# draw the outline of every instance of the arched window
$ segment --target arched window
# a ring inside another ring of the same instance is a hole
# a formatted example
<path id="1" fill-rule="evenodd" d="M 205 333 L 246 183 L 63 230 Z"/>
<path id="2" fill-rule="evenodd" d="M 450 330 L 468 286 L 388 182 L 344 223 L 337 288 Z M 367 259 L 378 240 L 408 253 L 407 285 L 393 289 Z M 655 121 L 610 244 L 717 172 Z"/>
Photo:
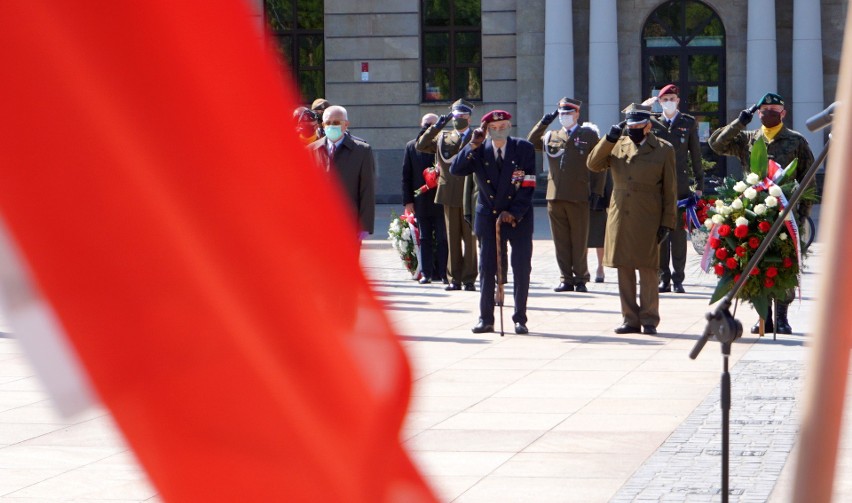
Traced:
<path id="1" fill-rule="evenodd" d="M 324 0 L 264 0 L 264 13 L 266 24 L 276 42 L 282 64 L 289 66 L 304 103 L 309 103 L 316 98 L 325 96 L 324 57 Z"/>
<path id="2" fill-rule="evenodd" d="M 703 2 L 692 0 L 672 0 L 665 3 L 653 11 L 644 25 L 642 44 L 643 78 L 643 96 L 654 96 L 665 84 L 674 83 L 680 88 L 681 111 L 695 116 L 699 124 L 699 136 L 702 142 L 706 142 L 711 131 L 725 122 L 725 30 L 720 18 L 713 10 Z"/>
<path id="3" fill-rule="evenodd" d="M 481 0 L 423 0 L 421 4 L 421 49 L 422 71 L 422 101 L 447 101 L 463 98 L 474 101 L 482 100 L 482 57 L 481 26 Z"/>

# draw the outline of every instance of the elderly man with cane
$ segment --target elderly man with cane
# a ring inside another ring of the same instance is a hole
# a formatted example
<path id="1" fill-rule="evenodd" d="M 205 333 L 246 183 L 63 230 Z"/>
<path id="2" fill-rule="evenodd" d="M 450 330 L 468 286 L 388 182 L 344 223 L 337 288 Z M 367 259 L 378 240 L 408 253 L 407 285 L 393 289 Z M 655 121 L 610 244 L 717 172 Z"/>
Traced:
<path id="1" fill-rule="evenodd" d="M 480 316 L 478 324 L 471 329 L 473 333 L 494 332 L 495 280 L 498 262 L 497 227 L 499 221 L 500 247 L 504 248 L 507 242 L 511 245 L 511 261 L 515 304 L 513 317 L 515 334 L 528 334 L 526 309 L 531 269 L 533 218 L 532 199 L 536 181 L 535 150 L 530 142 L 509 136 L 511 114 L 502 110 L 494 110 L 484 116 L 481 127 L 474 132 L 471 141 L 457 155 L 449 169 L 452 174 L 462 176 L 474 173 L 479 189 L 474 230 L 480 242 L 480 262 L 481 266 L 480 283 Z"/>

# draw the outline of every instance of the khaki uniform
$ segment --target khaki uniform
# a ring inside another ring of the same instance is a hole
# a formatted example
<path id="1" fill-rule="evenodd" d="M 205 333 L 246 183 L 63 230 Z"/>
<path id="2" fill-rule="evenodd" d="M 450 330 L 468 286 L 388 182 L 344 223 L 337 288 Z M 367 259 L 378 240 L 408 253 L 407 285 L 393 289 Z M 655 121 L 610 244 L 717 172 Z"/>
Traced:
<path id="1" fill-rule="evenodd" d="M 563 128 L 546 132 L 548 126 L 538 122 L 526 137 L 537 150 L 543 152 L 545 164 L 548 170 L 548 181 L 546 195 L 550 225 L 555 248 L 557 263 L 560 270 L 560 282 L 572 285 L 582 284 L 591 280 L 587 262 L 587 245 L 589 229 L 589 200 L 592 193 L 602 195 L 606 178 L 605 173 L 591 173 L 585 164 L 588 156 L 599 140 L 596 131 L 586 127 L 576 126 L 569 132 Z"/>
<path id="2" fill-rule="evenodd" d="M 590 154 L 587 162 L 590 170 L 597 172 L 612 171 L 613 191 L 609 210 L 604 251 L 604 265 L 618 268 L 619 288 L 624 323 L 634 327 L 649 325 L 656 327 L 659 322 L 659 295 L 657 285 L 657 270 L 659 266 L 659 247 L 656 240 L 658 227 L 674 228 L 676 223 L 676 182 L 674 150 L 670 144 L 649 133 L 642 145 L 637 146 L 626 136 L 620 137 L 617 142 L 600 141 Z M 636 303 L 635 268 L 640 271 L 640 305 Z"/>
<path id="3" fill-rule="evenodd" d="M 418 151 L 436 154 L 435 165 L 439 167 L 439 178 L 435 196 L 435 202 L 443 205 L 449 251 L 447 269 L 448 280 L 453 284 L 474 284 L 477 276 L 477 258 L 476 239 L 472 231 L 472 226 L 464 220 L 464 201 L 465 179 L 470 177 L 452 175 L 448 169 L 457 154 L 470 140 L 473 132 L 469 129 L 463 138 L 456 130 L 444 131 L 431 125 L 417 140 L 416 147 Z"/>
<path id="4" fill-rule="evenodd" d="M 678 112 L 671 122 L 662 114 L 653 121 L 652 131 L 658 138 L 668 141 L 675 150 L 675 164 L 677 179 L 677 199 L 683 199 L 691 195 L 690 182 L 694 176 L 697 190 L 704 191 L 704 174 L 696 121 L 693 116 Z M 687 235 L 679 212 L 678 221 L 672 232 L 660 245 L 660 280 L 665 284 L 672 282 L 679 285 L 684 281 L 687 250 Z M 692 169 L 688 166 L 691 159 Z M 671 260 L 672 269 L 668 268 Z"/>

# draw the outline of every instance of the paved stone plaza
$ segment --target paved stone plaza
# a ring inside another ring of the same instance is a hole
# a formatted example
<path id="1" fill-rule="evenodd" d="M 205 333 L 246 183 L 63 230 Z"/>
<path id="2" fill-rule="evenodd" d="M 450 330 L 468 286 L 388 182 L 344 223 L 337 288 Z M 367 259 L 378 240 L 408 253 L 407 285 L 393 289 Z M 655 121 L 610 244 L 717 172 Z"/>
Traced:
<path id="1" fill-rule="evenodd" d="M 411 410 L 402 433 L 406 446 L 443 501 L 489 502 L 720 501 L 720 441 L 719 378 L 722 365 L 718 343 L 710 342 L 695 362 L 687 356 L 704 326 L 703 317 L 715 278 L 699 272 L 698 257 L 690 250 L 685 294 L 662 294 L 659 335 L 616 335 L 611 330 L 621 322 L 614 270 L 607 269 L 605 284 L 589 283 L 589 293 L 553 293 L 558 276 L 543 207 L 538 209 L 529 314 L 529 335 L 472 334 L 469 329 L 476 321 L 479 294 L 465 291 L 445 292 L 442 284 L 420 285 L 410 279 L 381 233 L 364 243 L 361 260 L 378 296 L 384 301 L 412 362 L 414 383 Z M 97 410 L 71 420 L 58 419 L 11 334 L 0 338 L 0 502 L 106 501 L 119 502 L 159 501 L 104 411 Z M 797 333 L 774 340 L 748 335 L 734 344 L 731 365 L 733 395 L 731 415 L 731 501 L 786 501 L 791 490 L 792 456 L 798 430 L 799 399 L 808 352 L 802 332 L 810 328 L 821 257 L 817 244 L 803 279 L 802 300 L 791 305 L 790 320 Z M 835 501 L 852 501 L 852 447 L 844 440 Z M 738 317 L 748 328 L 757 318 L 748 306 L 739 305 Z M 377 229 L 385 229 L 391 207 L 378 209 Z M 511 328 L 511 281 L 507 289 L 506 328 Z"/>

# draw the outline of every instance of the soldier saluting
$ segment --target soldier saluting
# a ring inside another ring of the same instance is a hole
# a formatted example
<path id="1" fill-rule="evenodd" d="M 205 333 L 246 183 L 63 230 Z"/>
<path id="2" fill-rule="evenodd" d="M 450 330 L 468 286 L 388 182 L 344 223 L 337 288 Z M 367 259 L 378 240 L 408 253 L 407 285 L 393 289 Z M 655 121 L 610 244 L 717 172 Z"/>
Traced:
<path id="1" fill-rule="evenodd" d="M 543 151 L 544 165 L 548 172 L 548 181 L 546 194 L 548 215 L 560 274 L 560 283 L 553 290 L 557 292 L 575 291 L 588 292 L 586 285 L 590 278 L 587 262 L 590 199 L 596 201 L 601 198 L 606 180 L 606 173 L 591 173 L 586 166 L 587 157 L 599 140 L 598 134 L 594 129 L 579 125 L 580 108 L 583 101 L 564 97 L 559 100 L 556 112 L 544 115 L 526 137 L 538 151 Z M 547 131 L 548 127 L 558 115 L 561 129 Z"/>
<path id="2" fill-rule="evenodd" d="M 417 151 L 435 154 L 436 165 L 439 169 L 439 179 L 434 202 L 443 205 L 447 235 L 448 249 L 447 275 L 449 283 L 445 290 L 460 290 L 463 284 L 465 290 L 475 291 L 474 283 L 477 276 L 476 240 L 470 224 L 464 219 L 464 201 L 465 177 L 451 174 L 449 168 L 459 151 L 470 142 L 472 135 L 469 126 L 473 105 L 459 98 L 451 107 L 451 113 L 442 116 L 417 139 L 416 146 Z M 452 118 L 453 130 L 448 132 L 441 132 L 444 127 Z"/>
<path id="3" fill-rule="evenodd" d="M 658 101 L 663 111 L 652 124 L 652 131 L 654 135 L 671 143 L 675 151 L 675 165 L 677 177 L 677 199 L 684 199 L 693 194 L 690 188 L 690 180 L 693 175 L 696 185 L 695 195 L 701 197 L 704 186 L 704 175 L 696 119 L 692 116 L 678 111 L 680 101 L 678 88 L 672 83 L 662 88 L 657 97 L 651 99 Z M 687 251 L 687 233 L 680 220 L 668 237 L 660 243 L 660 292 L 670 292 L 674 288 L 675 293 L 686 293 L 682 285 L 684 280 Z M 693 165 L 690 172 L 689 159 Z"/>

